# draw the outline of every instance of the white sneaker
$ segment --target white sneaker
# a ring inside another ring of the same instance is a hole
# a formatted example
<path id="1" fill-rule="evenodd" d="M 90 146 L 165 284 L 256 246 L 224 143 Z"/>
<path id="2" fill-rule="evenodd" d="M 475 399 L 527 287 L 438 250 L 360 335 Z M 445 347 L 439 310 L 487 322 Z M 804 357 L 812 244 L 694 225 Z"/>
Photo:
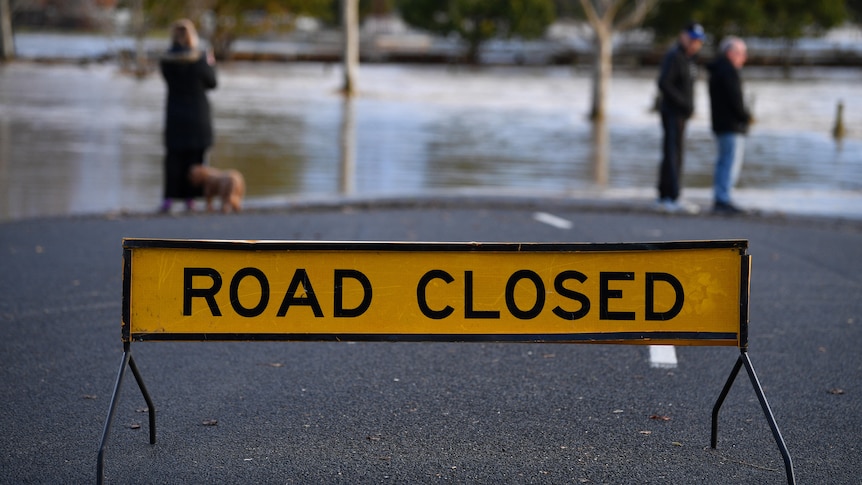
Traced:
<path id="1" fill-rule="evenodd" d="M 661 211 L 670 214 L 685 214 L 694 215 L 700 213 L 700 207 L 695 204 L 683 201 L 676 201 L 667 198 L 659 200 L 658 204 Z"/>
<path id="2" fill-rule="evenodd" d="M 679 211 L 684 214 L 695 215 L 701 212 L 701 208 L 696 204 L 689 202 L 681 200 L 677 202 L 677 206 L 679 207 Z"/>
<path id="3" fill-rule="evenodd" d="M 674 208 L 674 202 L 670 199 L 665 198 L 659 199 L 656 203 L 656 209 L 661 212 L 672 213 Z"/>

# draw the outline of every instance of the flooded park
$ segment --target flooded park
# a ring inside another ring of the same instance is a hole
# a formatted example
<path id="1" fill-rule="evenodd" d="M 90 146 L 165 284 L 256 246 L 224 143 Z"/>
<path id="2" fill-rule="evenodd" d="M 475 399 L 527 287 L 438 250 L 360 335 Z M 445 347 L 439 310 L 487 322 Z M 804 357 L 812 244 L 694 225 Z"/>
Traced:
<path id="1" fill-rule="evenodd" d="M 654 69 L 615 70 L 610 94 L 608 167 L 596 167 L 593 126 L 588 120 L 592 75 L 587 67 L 557 66 L 518 66 L 476 67 L 448 65 L 363 64 L 359 70 L 359 95 L 348 101 L 338 94 L 343 74 L 338 64 L 233 62 L 218 64 L 219 88 L 210 93 L 217 139 L 209 160 L 213 166 L 237 168 L 246 176 L 249 202 L 334 196 L 409 196 L 449 190 L 484 192 L 510 191 L 522 194 L 565 197 L 596 190 L 654 194 L 660 150 L 661 130 L 658 115 L 651 110 L 656 93 Z M 52 215 L 155 211 L 161 198 L 165 85 L 157 71 L 140 79 L 123 72 L 113 63 L 41 63 L 21 61 L 0 65 L 0 220 Z M 739 184 L 740 193 L 767 203 L 835 204 L 833 212 L 862 219 L 862 70 L 855 68 L 795 68 L 788 73 L 780 69 L 745 68 L 746 94 L 757 119 L 747 139 L 745 161 Z M 696 88 L 696 113 L 688 131 L 685 188 L 708 195 L 716 150 L 711 130 L 704 72 Z M 838 103 L 843 101 L 846 135 L 838 141 L 831 134 Z"/>

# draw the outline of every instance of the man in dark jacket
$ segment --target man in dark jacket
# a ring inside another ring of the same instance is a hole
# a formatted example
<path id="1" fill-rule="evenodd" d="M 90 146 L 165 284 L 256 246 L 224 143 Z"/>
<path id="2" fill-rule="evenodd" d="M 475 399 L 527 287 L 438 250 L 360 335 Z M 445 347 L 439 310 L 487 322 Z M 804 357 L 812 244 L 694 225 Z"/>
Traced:
<path id="1" fill-rule="evenodd" d="M 214 66 L 215 62 L 211 52 L 198 50 L 198 37 L 193 23 L 185 19 L 175 23 L 172 30 L 172 43 L 170 49 L 161 58 L 160 67 L 167 86 L 164 138 L 166 153 L 164 163 L 164 200 L 160 211 L 169 212 L 172 199 L 185 199 L 188 209 L 193 208 L 193 199 L 203 194 L 201 189 L 192 186 L 188 177 L 191 166 L 204 163 L 207 150 L 213 145 L 213 133 L 210 106 L 207 96 L 207 91 L 216 87 L 217 83 Z"/>
<path id="2" fill-rule="evenodd" d="M 677 44 L 663 57 L 658 83 L 661 98 L 660 109 L 663 131 L 663 156 L 660 167 L 659 180 L 659 201 L 661 209 L 670 212 L 681 212 L 696 213 L 700 209 L 696 206 L 679 202 L 682 176 L 685 127 L 694 110 L 694 82 L 697 76 L 697 67 L 694 61 L 694 57 L 702 46 L 705 35 L 703 27 L 693 22 L 681 32 Z"/>
<path id="3" fill-rule="evenodd" d="M 732 203 L 731 191 L 736 182 L 741 168 L 744 149 L 744 135 L 748 130 L 752 118 L 744 103 L 742 83 L 739 73 L 747 58 L 747 49 L 743 39 L 732 36 L 723 40 L 720 46 L 720 51 L 715 60 L 707 66 L 710 75 L 709 82 L 712 128 L 717 140 L 718 152 L 714 175 L 714 213 L 735 214 L 744 212 Z"/>

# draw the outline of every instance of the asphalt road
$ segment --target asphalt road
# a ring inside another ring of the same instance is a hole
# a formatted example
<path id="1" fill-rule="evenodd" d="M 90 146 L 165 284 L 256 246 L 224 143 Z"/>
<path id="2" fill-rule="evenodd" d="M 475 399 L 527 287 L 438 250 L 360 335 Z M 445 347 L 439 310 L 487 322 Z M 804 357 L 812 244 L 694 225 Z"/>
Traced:
<path id="1" fill-rule="evenodd" d="M 382 343 L 164 342 L 132 344 L 133 353 L 157 407 L 158 443 L 148 444 L 146 406 L 129 373 L 124 385 L 106 454 L 106 483 L 711 483 L 786 483 L 783 461 L 749 382 L 741 373 L 722 408 L 717 449 L 709 448 L 711 409 L 739 353 L 735 348 L 678 347 L 676 368 L 652 368 L 647 346 L 450 343 Z M 569 201 L 453 198 L 439 201 L 308 205 L 247 212 L 239 216 L 201 215 L 160 217 L 140 215 L 24 220 L 0 224 L 0 389 L 2 393 L 0 475 L 1 483 L 94 483 L 97 452 L 121 355 L 122 237 L 312 240 L 583 242 L 628 242 L 727 239 L 749 239 L 752 258 L 750 355 L 792 457 L 798 483 L 860 483 L 862 460 L 862 225 L 858 222 L 757 217 L 675 216 L 586 205 Z"/>

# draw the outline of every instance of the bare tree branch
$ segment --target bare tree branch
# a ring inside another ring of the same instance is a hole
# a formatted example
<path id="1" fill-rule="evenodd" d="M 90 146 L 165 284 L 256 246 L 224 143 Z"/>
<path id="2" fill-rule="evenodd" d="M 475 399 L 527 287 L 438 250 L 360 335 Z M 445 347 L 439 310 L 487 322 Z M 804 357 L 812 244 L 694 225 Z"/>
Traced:
<path id="1" fill-rule="evenodd" d="M 631 11 L 616 23 L 614 21 L 617 16 L 628 0 L 599 0 L 595 1 L 585 0 L 579 0 L 582 8 L 590 25 L 596 28 L 609 29 L 613 31 L 621 31 L 628 30 L 640 24 L 651 9 L 657 4 L 659 0 L 636 0 L 634 7 Z"/>
<path id="2" fill-rule="evenodd" d="M 603 2 L 605 3 L 604 7 L 605 11 L 603 18 L 604 21 L 610 25 L 613 25 L 613 22 L 617 14 L 622 7 L 626 2 L 626 0 L 615 0 L 608 2 Z"/>
<path id="3" fill-rule="evenodd" d="M 628 30 L 638 25 L 643 21 L 647 14 L 658 2 L 658 0 L 637 0 L 635 8 L 615 26 L 615 30 L 620 31 Z"/>
<path id="4" fill-rule="evenodd" d="M 597 12 L 593 4 L 588 0 L 580 0 L 580 3 L 589 23 L 594 27 L 601 25 L 602 21 Z"/>

